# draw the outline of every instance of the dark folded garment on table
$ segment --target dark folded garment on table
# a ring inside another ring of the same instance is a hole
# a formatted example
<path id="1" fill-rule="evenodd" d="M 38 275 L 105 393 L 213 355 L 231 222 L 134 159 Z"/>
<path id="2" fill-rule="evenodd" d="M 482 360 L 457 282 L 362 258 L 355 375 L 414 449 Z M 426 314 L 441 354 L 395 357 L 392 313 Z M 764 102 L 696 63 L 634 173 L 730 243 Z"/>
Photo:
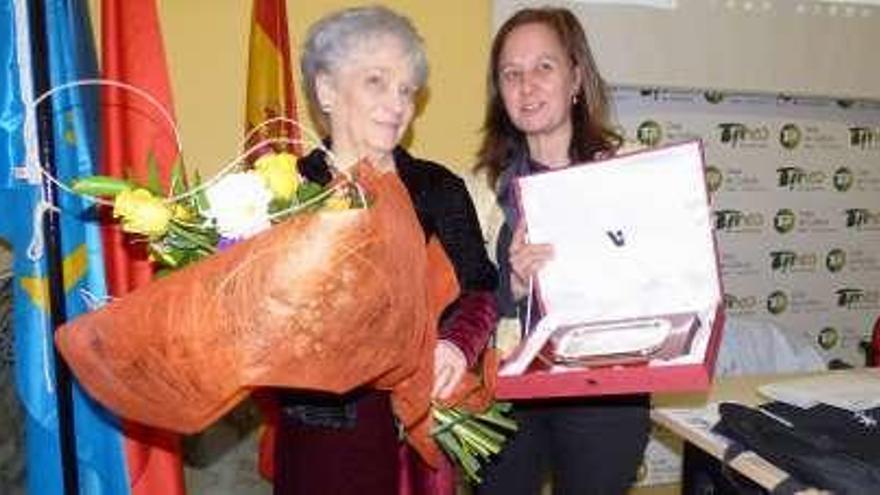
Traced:
<path id="1" fill-rule="evenodd" d="M 721 420 L 713 430 L 733 441 L 732 452 L 725 456 L 728 460 L 746 449 L 754 452 L 786 471 L 795 479 L 810 486 L 848 495 L 867 495 L 877 493 L 880 480 L 880 408 L 856 413 L 822 405 L 807 409 L 800 409 L 783 403 L 774 403 L 756 409 L 734 403 L 722 403 L 719 408 Z M 789 493 L 803 486 L 798 483 L 788 482 L 780 485 L 774 492 Z"/>

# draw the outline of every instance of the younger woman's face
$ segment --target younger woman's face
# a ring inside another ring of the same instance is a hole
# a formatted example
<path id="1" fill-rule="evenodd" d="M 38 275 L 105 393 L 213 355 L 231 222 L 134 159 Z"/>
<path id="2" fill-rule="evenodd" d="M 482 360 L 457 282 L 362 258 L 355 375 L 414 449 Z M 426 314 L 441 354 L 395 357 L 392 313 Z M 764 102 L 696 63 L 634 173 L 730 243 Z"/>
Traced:
<path id="1" fill-rule="evenodd" d="M 570 132 L 572 98 L 576 95 L 580 82 L 579 74 L 555 32 L 543 23 L 531 23 L 518 26 L 508 34 L 501 50 L 496 70 L 499 89 L 505 108 L 512 123 L 529 138 L 548 136 L 561 132 Z"/>

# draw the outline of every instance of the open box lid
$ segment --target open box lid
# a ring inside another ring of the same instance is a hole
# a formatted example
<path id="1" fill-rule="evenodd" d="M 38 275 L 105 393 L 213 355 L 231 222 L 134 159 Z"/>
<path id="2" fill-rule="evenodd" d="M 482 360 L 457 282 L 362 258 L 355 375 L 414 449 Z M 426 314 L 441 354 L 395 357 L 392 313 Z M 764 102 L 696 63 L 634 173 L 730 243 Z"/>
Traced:
<path id="1" fill-rule="evenodd" d="M 722 295 L 717 252 L 710 217 L 710 208 L 704 178 L 703 152 L 697 140 L 555 171 L 524 177 L 517 182 L 520 208 L 531 243 L 552 243 L 556 255 L 537 275 L 537 294 L 544 318 L 500 371 L 501 377 L 522 374 L 559 328 L 576 325 L 615 326 L 632 329 L 626 322 L 644 326 L 647 321 L 671 321 L 692 314 L 696 325 L 686 324 L 697 329 L 689 351 L 676 358 L 650 361 L 661 366 L 703 364 L 718 324 Z"/>
<path id="2" fill-rule="evenodd" d="M 702 148 L 698 140 L 617 157 L 585 165 L 523 177 L 517 182 L 520 206 L 530 243 L 552 243 L 556 256 L 537 274 L 537 290 L 543 314 L 552 315 L 561 323 L 623 320 L 644 316 L 698 312 L 714 306 L 721 298 L 720 280 L 707 191 L 704 180 Z"/>

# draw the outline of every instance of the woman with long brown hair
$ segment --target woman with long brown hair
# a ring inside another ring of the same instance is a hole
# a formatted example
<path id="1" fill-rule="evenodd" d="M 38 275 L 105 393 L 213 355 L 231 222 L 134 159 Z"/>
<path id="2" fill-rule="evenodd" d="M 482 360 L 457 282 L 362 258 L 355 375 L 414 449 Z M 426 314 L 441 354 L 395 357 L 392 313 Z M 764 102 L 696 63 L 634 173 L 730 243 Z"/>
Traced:
<path id="1" fill-rule="evenodd" d="M 622 141 L 607 124 L 608 105 L 605 85 L 599 73 L 580 22 L 569 10 L 557 8 L 521 9 L 503 24 L 493 40 L 488 75 L 488 98 L 483 141 L 475 171 L 484 173 L 495 194 L 496 203 L 503 213 L 503 223 L 498 231 L 496 252 L 500 273 L 498 296 L 501 315 L 518 319 L 521 332 L 527 332 L 537 321 L 537 315 L 526 321 L 529 281 L 553 255 L 551 245 L 528 243 L 517 211 L 512 185 L 517 177 L 548 170 L 583 164 L 615 154 Z M 514 409 L 519 428 L 497 460 L 487 468 L 485 482 L 476 489 L 479 494 L 538 494 L 548 472 L 552 475 L 554 493 L 575 495 L 624 493 L 633 480 L 646 443 L 649 427 L 647 395 L 517 402 Z M 596 290 L 601 290 L 601 281 L 596 281 Z"/>

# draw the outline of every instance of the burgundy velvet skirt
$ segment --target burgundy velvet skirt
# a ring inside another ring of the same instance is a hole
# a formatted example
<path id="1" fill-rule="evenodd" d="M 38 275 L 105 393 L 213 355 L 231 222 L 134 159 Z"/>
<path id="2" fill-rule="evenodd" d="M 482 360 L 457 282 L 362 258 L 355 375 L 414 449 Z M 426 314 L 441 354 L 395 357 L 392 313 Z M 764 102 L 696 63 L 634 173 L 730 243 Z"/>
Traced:
<path id="1" fill-rule="evenodd" d="M 281 398 L 281 411 L 276 443 L 274 495 L 311 495 L 315 494 L 338 495 L 356 494 L 361 495 L 396 495 L 399 490 L 399 440 L 388 393 L 371 390 L 364 390 L 340 397 L 314 394 L 283 394 Z M 322 414 L 320 407 L 329 409 L 329 414 Z M 335 405 L 341 413 L 332 412 Z"/>

